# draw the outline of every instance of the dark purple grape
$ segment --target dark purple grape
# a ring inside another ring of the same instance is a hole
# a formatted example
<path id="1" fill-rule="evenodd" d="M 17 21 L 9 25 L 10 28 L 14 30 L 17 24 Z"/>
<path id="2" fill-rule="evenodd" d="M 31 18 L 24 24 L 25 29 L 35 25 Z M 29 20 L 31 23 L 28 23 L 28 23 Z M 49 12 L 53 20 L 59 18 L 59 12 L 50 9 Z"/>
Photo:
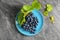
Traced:
<path id="1" fill-rule="evenodd" d="M 29 32 L 34 34 L 35 32 L 35 30 L 33 29 Z"/>
<path id="2" fill-rule="evenodd" d="M 31 21 L 31 19 L 27 20 L 28 23 L 32 22 Z"/>
<path id="3" fill-rule="evenodd" d="M 27 27 L 23 26 L 24 29 Z"/>
<path id="4" fill-rule="evenodd" d="M 26 31 L 29 31 L 27 30 L 29 29 L 25 28 Z"/>

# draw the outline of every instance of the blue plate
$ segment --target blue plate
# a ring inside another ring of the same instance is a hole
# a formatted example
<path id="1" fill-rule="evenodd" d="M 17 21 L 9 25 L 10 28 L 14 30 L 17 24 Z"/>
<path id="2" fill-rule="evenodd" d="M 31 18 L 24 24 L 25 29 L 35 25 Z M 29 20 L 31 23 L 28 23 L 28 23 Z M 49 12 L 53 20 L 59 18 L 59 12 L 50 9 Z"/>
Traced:
<path id="1" fill-rule="evenodd" d="M 37 17 L 39 23 L 38 23 L 35 33 L 36 34 L 32 34 L 27 31 L 26 31 L 22 28 L 21 27 L 18 23 L 17 18 L 18 15 L 17 14 L 16 19 L 15 24 L 16 22 L 16 27 L 18 30 L 18 31 L 24 35 L 29 36 L 33 36 L 39 33 L 39 31 L 40 33 L 43 27 L 43 17 L 41 12 L 35 9 L 36 10 L 32 10 L 33 15 L 36 17 Z"/>

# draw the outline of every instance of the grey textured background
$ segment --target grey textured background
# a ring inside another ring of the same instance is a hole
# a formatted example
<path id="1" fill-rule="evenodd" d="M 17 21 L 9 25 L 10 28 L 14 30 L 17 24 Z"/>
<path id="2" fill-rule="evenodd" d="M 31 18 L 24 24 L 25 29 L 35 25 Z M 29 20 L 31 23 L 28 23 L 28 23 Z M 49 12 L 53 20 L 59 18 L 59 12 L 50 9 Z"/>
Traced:
<path id="1" fill-rule="evenodd" d="M 46 4 L 49 3 L 53 5 L 53 11 L 49 13 L 49 17 L 50 15 L 54 15 L 55 19 L 55 23 L 53 24 L 50 23 L 48 17 L 44 17 L 43 15 L 44 19 L 44 25 L 42 26 L 44 26 L 41 32 L 37 35 L 33 37 L 27 37 L 20 34 L 17 30 L 15 26 L 15 17 L 17 13 L 21 8 L 23 4 L 32 4 L 30 3 L 34 0 L 0 0 L 0 40 L 60 40 L 60 0 L 38 0 L 41 2 L 42 6 L 41 12 L 42 10 L 42 13 L 44 9 Z"/>

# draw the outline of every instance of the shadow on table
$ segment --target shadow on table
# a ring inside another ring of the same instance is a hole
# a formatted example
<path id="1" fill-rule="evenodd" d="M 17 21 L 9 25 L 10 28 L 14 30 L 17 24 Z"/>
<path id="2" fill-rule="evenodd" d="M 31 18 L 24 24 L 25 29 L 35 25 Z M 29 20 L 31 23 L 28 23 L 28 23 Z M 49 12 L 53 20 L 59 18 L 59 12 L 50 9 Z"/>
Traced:
<path id="1" fill-rule="evenodd" d="M 20 3 L 20 5 L 10 5 L 5 3 L 1 3 L 0 9 L 4 12 L 3 13 L 8 19 L 11 25 L 10 27 L 12 32 L 17 33 L 18 32 L 15 25 L 15 18 L 17 14 L 20 10 L 22 8 L 23 4 Z"/>

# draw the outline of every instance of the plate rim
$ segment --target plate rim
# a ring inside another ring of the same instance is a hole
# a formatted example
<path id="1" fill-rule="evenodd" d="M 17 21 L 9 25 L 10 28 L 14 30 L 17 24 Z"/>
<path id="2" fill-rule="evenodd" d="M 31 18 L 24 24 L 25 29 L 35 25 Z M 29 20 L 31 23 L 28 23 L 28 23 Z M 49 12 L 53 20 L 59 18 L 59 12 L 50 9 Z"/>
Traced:
<path id="1" fill-rule="evenodd" d="M 43 27 L 44 22 L 43 24 L 44 20 L 44 19 L 41 11 L 34 9 L 39 12 L 40 12 L 40 14 L 42 17 L 43 21 L 42 22 L 42 26 L 39 32 L 35 34 L 31 35 L 29 35 L 25 34 L 20 31 L 19 30 L 16 23 L 16 17 L 15 18 L 15 23 L 16 27 L 19 32 L 20 33 L 26 36 L 34 36 L 38 34 L 42 31 Z M 16 16 L 19 14 L 17 12 L 17 15 Z"/>

